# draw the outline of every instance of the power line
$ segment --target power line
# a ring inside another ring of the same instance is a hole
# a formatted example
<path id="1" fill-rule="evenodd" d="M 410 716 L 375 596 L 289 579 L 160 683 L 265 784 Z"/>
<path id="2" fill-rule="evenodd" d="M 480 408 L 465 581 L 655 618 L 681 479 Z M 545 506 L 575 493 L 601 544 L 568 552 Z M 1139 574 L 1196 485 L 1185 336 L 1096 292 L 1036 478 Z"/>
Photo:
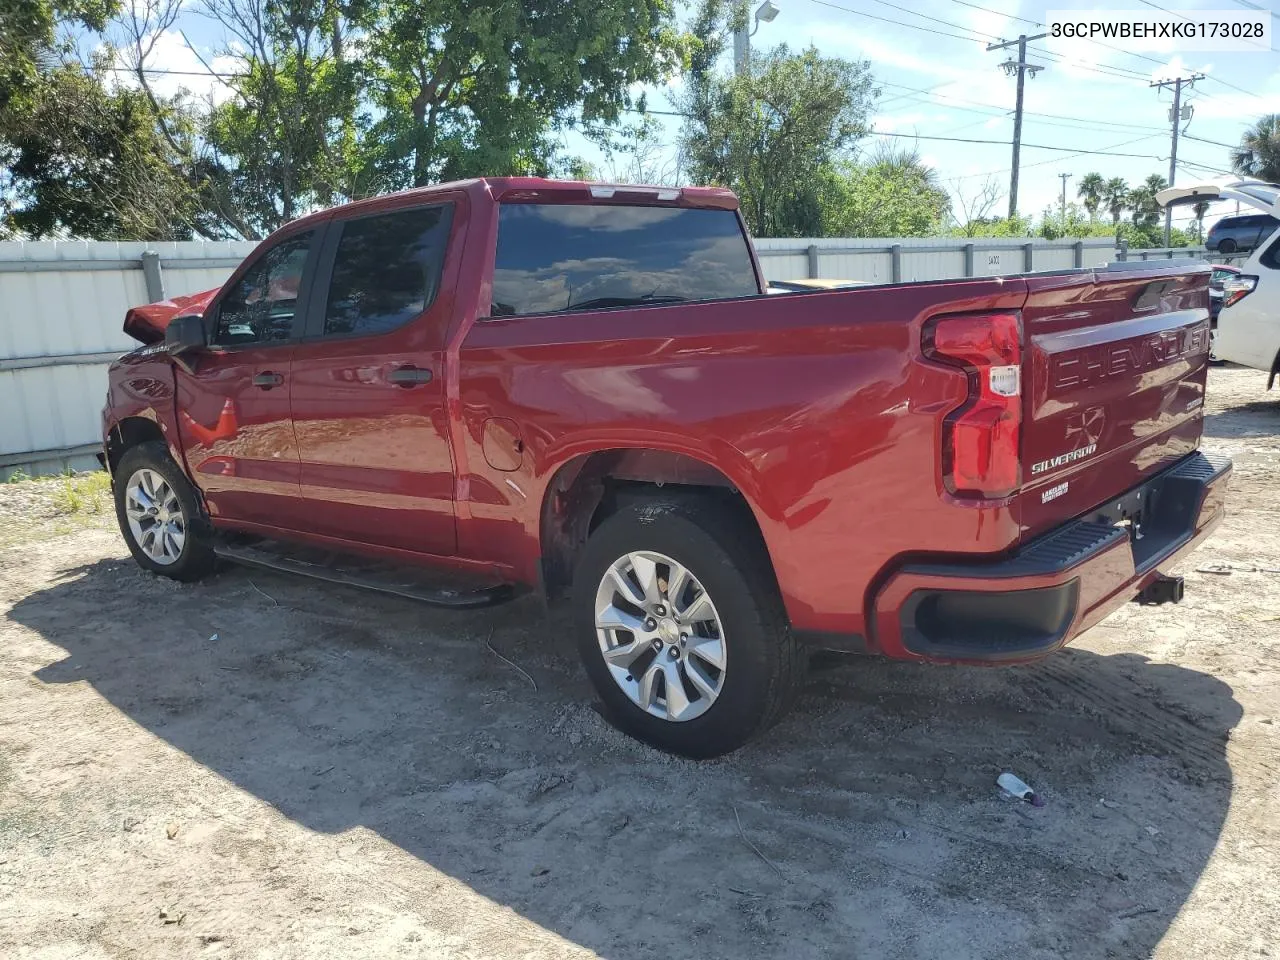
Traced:
<path id="1" fill-rule="evenodd" d="M 1083 150 L 1075 153 L 1022 165 L 1024 169 L 1055 163 L 1078 156 L 1093 155 L 1109 155 L 1136 156 L 1143 159 L 1164 160 L 1162 156 L 1147 155 L 1115 154 L 1109 152 L 1116 148 L 1130 145 L 1164 136 L 1162 133 L 1132 139 L 1107 146 L 1099 150 Z M 964 175 L 953 179 L 963 180 L 978 177 L 985 177 L 1007 172 L 1007 168 Z"/>
<path id="2" fill-rule="evenodd" d="M 1140 0 L 1144 5 L 1168 14 L 1172 16 L 1176 16 L 1188 22 L 1195 22 L 1190 18 L 1185 16 L 1184 14 L 1169 10 L 1149 0 Z"/>
<path id="3" fill-rule="evenodd" d="M 1060 54 L 1040 48 L 1028 48 L 1034 53 L 1066 66 L 1073 66 L 1086 71 L 1097 73 L 1104 76 L 1112 76 L 1120 79 L 1139 80 L 1148 80 L 1150 74 L 1112 65 L 1092 64 L 1083 60 L 1070 60 Z"/>
<path id="4" fill-rule="evenodd" d="M 973 37 L 967 37 L 897 20 L 871 14 L 833 3 L 828 0 L 809 0 L 809 2 L 873 20 L 890 24 L 896 27 L 905 27 L 936 35 L 957 39 L 972 43 L 978 41 Z"/>
<path id="5" fill-rule="evenodd" d="M 1010 141 L 1004 140 L 948 137 L 876 131 L 872 130 L 867 133 L 872 136 L 883 136 L 922 140 L 1008 146 Z M 1074 156 L 1089 155 L 1100 155 L 1130 157 L 1146 159 L 1165 159 L 1151 155 L 1131 153 L 1118 153 L 1107 150 L 1080 150 L 1078 147 L 1024 143 L 1020 146 L 1030 149 L 1069 152 Z M 1138 140 L 1153 139 L 1155 135 L 1139 138 Z"/>
<path id="6" fill-rule="evenodd" d="M 814 3 L 861 17 L 951 38 L 969 41 L 973 38 L 934 29 L 917 24 L 898 21 L 868 13 L 824 0 L 809 0 Z M 1068 61 L 1059 54 L 1036 49 L 1037 53 L 1100 75 L 1128 79 L 1148 79 L 1147 75 L 1117 67 L 1089 64 L 1082 61 Z M 972 34 L 979 38 L 997 41 L 1002 39 L 948 20 L 919 13 L 906 7 L 884 0 L 869 0 L 928 21 Z M 1011 16 L 991 9 L 965 2 L 961 4 L 999 15 Z M 1028 23 L 1034 22 L 1020 17 L 1013 17 Z M 951 0 L 959 4 L 963 0 Z"/>
<path id="7" fill-rule="evenodd" d="M 1273 11 L 1269 11 L 1265 8 L 1247 0 L 1235 0 L 1236 3 L 1245 8 L 1261 12 L 1268 13 L 1275 19 L 1280 20 L 1280 15 Z"/>
<path id="8" fill-rule="evenodd" d="M 1043 26 L 1042 23 L 1012 14 L 1000 11 L 963 0 L 951 0 L 951 2 L 970 8 L 1000 16 L 1004 16 L 1012 20 L 1019 21 L 1027 24 L 1031 26 Z"/>
<path id="9" fill-rule="evenodd" d="M 961 0 L 950 0 L 950 2 L 1025 23 L 1031 26 L 1040 27 L 1045 25 L 1041 22 L 1032 20 L 1009 13 Z M 1166 61 L 1135 52 L 1122 49 L 1092 38 L 1084 38 L 1089 42 L 1106 49 L 1162 66 L 1166 65 Z M 1236 0 L 1243 3 L 1247 0 Z"/>
<path id="10" fill-rule="evenodd" d="M 1215 174 L 1231 176 L 1235 174 L 1231 171 L 1190 161 L 1179 159 L 1177 162 L 1178 167 L 1197 168 L 1202 171 L 1206 171 Z M 1193 168 L 1191 172 L 1196 172 Z"/>
<path id="11" fill-rule="evenodd" d="M 1229 144 L 1203 138 L 1193 136 L 1189 134 L 1183 133 L 1182 137 L 1186 139 L 1222 147 L 1229 149 L 1237 149 L 1240 144 Z"/>
<path id="12" fill-rule="evenodd" d="M 224 73 L 208 71 L 192 71 L 151 68 L 143 68 L 141 72 L 150 75 L 196 76 L 203 77 L 227 78 L 246 77 L 246 73 Z M 105 69 L 111 72 L 118 72 L 136 74 L 138 70 L 131 67 L 108 66 Z"/>
<path id="13" fill-rule="evenodd" d="M 1163 132 L 1163 128 L 1097 120 L 1090 118 L 1033 111 L 1024 111 L 1026 116 L 1031 116 L 1074 121 L 1095 126 L 1104 126 L 1125 129 Z M 972 104 L 990 111 L 992 115 L 1006 116 L 1009 111 L 995 108 L 991 105 L 947 94 L 933 94 L 937 99 L 963 104 Z M 884 81 L 877 81 L 879 85 L 897 88 L 918 94 L 930 93 L 940 87 L 956 82 L 952 81 L 927 88 L 913 88 L 900 84 Z M 901 99 L 894 96 L 893 100 Z"/>
<path id="14" fill-rule="evenodd" d="M 996 37 L 951 21 L 919 13 L 907 7 L 898 5 L 887 0 L 870 0 L 870 1 L 938 24 L 972 33 L 983 39 L 994 40 L 1001 39 Z"/>
<path id="15" fill-rule="evenodd" d="M 1255 92 L 1239 86 L 1215 76 L 1210 75 L 1207 79 L 1211 80 L 1235 90 L 1261 100 L 1266 99 Z M 1169 10 L 1149 0 L 1140 0 L 1144 5 L 1192 23 L 1197 22 L 1176 11 Z"/>

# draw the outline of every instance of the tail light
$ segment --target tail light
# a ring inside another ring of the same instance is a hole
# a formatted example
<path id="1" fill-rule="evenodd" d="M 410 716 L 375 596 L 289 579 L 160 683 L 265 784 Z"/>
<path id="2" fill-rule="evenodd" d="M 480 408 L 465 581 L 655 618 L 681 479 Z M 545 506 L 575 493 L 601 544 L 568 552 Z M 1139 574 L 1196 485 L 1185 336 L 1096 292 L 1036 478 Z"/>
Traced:
<path id="1" fill-rule="evenodd" d="M 1242 275 L 1229 278 L 1223 282 L 1222 286 L 1224 307 L 1233 305 L 1241 300 L 1255 289 L 1259 280 L 1258 276 Z"/>
<path id="2" fill-rule="evenodd" d="M 926 356 L 965 369 L 969 378 L 969 394 L 964 404 L 945 418 L 942 455 L 944 481 L 948 490 L 955 495 L 988 498 L 1008 496 L 1021 485 L 1021 471 L 1019 453 L 1022 416 L 1021 386 L 1022 354 L 1020 320 L 1017 314 L 1005 313 L 949 317 L 937 321 L 926 341 Z"/>

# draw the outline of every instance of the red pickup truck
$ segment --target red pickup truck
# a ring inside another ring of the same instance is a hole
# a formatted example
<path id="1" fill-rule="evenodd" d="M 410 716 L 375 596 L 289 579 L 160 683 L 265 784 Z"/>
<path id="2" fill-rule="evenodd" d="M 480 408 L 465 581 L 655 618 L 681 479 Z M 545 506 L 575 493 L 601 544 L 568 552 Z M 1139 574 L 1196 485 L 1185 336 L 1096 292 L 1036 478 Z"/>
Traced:
<path id="1" fill-rule="evenodd" d="M 484 604 L 528 590 L 568 602 L 585 667 L 613 720 L 635 736 L 672 751 L 709 757 L 735 748 L 779 718 L 801 687 L 807 650 L 818 647 L 934 662 L 1022 663 L 1053 652 L 1128 599 L 1179 600 L 1182 582 L 1162 573 L 1221 519 L 1230 462 L 1198 453 L 1208 357 L 1208 265 L 1166 262 L 1004 277 L 892 284 L 770 296 L 732 193 L 717 189 L 646 188 L 514 178 L 447 184 L 339 207 L 296 220 L 266 240 L 219 290 L 129 310 L 124 328 L 144 345 L 113 364 L 103 426 L 121 529 L 139 565 L 184 581 L 211 572 L 218 556 L 457 606 Z"/>

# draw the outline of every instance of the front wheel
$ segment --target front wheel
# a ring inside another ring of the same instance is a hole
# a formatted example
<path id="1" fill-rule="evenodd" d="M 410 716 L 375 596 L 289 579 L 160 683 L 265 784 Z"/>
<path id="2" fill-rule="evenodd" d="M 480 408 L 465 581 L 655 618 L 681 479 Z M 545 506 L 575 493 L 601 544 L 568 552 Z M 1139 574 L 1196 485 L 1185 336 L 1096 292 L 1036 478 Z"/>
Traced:
<path id="1" fill-rule="evenodd" d="M 114 488 L 117 519 L 129 550 L 139 565 L 150 572 L 183 581 L 197 580 L 213 569 L 215 561 L 212 545 L 212 531 L 202 511 L 194 488 L 170 455 L 164 443 L 153 441 L 134 446 L 123 454 L 115 470 Z"/>
<path id="2" fill-rule="evenodd" d="M 767 554 L 748 517 L 712 497 L 657 497 L 624 507 L 592 532 L 577 566 L 574 587 L 575 625 L 584 666 L 611 719 L 622 730 L 661 749 L 700 759 L 733 751 L 777 721 L 793 701 L 803 681 L 804 655 L 789 629 Z"/>

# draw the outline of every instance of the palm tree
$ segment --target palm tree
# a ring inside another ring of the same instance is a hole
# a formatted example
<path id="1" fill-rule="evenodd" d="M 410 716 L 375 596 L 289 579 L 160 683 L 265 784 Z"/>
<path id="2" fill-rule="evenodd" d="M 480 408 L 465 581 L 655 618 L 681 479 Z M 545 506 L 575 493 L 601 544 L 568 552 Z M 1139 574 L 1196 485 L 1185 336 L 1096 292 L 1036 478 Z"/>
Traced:
<path id="1" fill-rule="evenodd" d="M 1209 206 L 1207 201 L 1202 200 L 1197 202 L 1193 206 L 1197 232 L 1199 242 L 1203 243 L 1204 239 L 1204 233 L 1203 220 L 1207 213 Z"/>
<path id="2" fill-rule="evenodd" d="M 1118 228 L 1121 216 L 1128 203 L 1128 186 L 1123 178 L 1116 177 L 1106 181 L 1103 187 L 1102 200 L 1112 218 L 1114 225 Z"/>
<path id="3" fill-rule="evenodd" d="M 1241 136 L 1240 146 L 1231 151 L 1231 164 L 1235 172 L 1243 176 L 1271 182 L 1280 182 L 1280 114 L 1270 114 L 1261 118 Z"/>
<path id="4" fill-rule="evenodd" d="M 1139 186 L 1130 191 L 1127 199 L 1132 212 L 1132 221 L 1136 227 L 1150 227 L 1159 222 L 1161 211 L 1155 195 L 1169 184 L 1160 174 L 1152 174 Z"/>
<path id="5" fill-rule="evenodd" d="M 1083 202 L 1091 221 L 1096 220 L 1097 213 L 1102 201 L 1105 187 L 1105 180 L 1099 173 L 1091 172 L 1082 177 L 1078 186 L 1078 196 Z"/>

